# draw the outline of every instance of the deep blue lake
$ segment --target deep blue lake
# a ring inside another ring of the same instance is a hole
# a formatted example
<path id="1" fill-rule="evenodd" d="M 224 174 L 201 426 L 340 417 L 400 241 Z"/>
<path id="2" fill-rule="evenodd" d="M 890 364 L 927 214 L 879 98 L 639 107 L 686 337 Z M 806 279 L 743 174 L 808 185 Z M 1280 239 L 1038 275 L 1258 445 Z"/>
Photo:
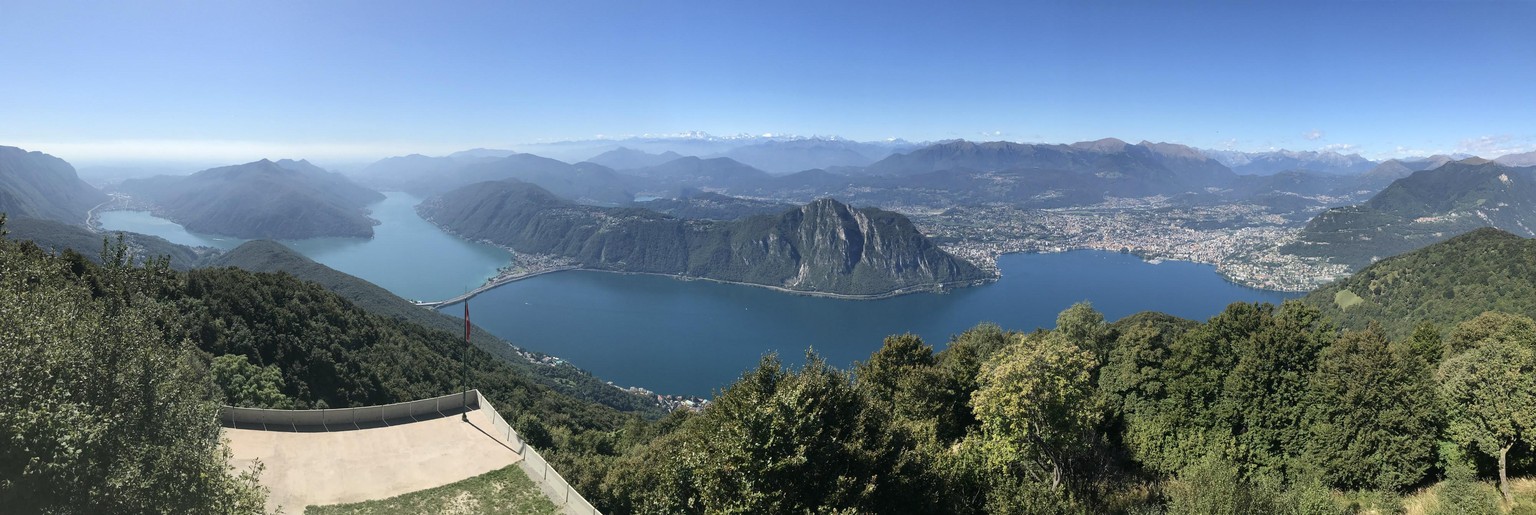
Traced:
<path id="1" fill-rule="evenodd" d="M 520 346 L 558 356 L 619 385 L 644 387 L 662 393 L 707 396 L 732 382 L 766 354 L 776 352 L 788 363 L 799 364 L 810 347 L 836 366 L 847 367 L 878 349 L 886 335 L 912 332 L 941 349 L 949 337 L 982 322 L 994 322 L 1006 329 L 1023 330 L 1053 326 L 1056 314 L 1073 303 L 1088 300 L 1111 320 L 1150 309 L 1202 321 L 1232 302 L 1279 302 L 1298 295 L 1250 289 L 1223 280 L 1211 266 L 1177 261 L 1149 264 L 1132 255 L 1095 251 L 1005 255 L 998 261 L 1004 276 L 998 283 L 939 294 L 918 294 L 873 301 L 838 300 L 786 294 L 755 287 L 653 276 L 574 271 L 543 275 L 505 285 L 475 297 L 470 306 L 476 324 Z M 323 238 L 282 242 L 316 261 L 370 281 L 409 299 L 446 299 L 479 285 L 510 260 L 506 250 L 457 239 L 418 217 L 412 208 L 420 199 L 390 192 L 387 199 L 370 207 L 379 224 L 374 238 Z M 176 243 L 233 248 L 244 240 L 190 233 L 177 224 L 141 212 L 115 211 L 100 216 L 104 228 L 157 235 Z M 463 307 L 450 305 L 442 311 L 459 317 Z"/>
<path id="2" fill-rule="evenodd" d="M 1053 326 L 1056 315 L 1075 302 L 1088 300 L 1111 321 L 1141 311 L 1155 310 L 1197 320 L 1209 318 L 1233 302 L 1279 302 L 1299 295 L 1246 288 L 1223 280 L 1210 265 L 1171 261 L 1151 265 L 1132 255 L 1097 251 L 1077 251 L 1051 254 L 1010 254 L 998 260 L 1004 277 L 997 283 L 939 294 L 916 294 L 874 301 L 841 300 L 793 295 L 747 286 L 649 276 L 580 271 L 558 272 L 508 284 L 477 296 L 471 302 L 471 317 L 478 325 L 521 346 L 559 356 L 618 385 L 643 387 L 662 393 L 708 396 L 735 380 L 767 353 L 776 352 L 788 363 L 802 363 L 805 349 L 812 348 L 837 367 L 847 367 L 878 349 L 886 335 L 912 332 L 941 350 L 951 336 L 983 322 L 994 322 L 1006 329 L 1027 330 Z M 442 312 L 461 316 L 462 306 L 450 306 Z"/>

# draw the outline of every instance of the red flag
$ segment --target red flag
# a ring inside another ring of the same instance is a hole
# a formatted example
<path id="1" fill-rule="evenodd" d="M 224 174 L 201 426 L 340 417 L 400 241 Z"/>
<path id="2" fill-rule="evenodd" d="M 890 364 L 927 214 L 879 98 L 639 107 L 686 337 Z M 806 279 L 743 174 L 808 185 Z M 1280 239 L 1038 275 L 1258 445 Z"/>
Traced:
<path id="1" fill-rule="evenodd" d="M 464 303 L 465 334 L 466 343 L 470 341 L 471 326 L 470 322 L 468 306 L 468 302 L 467 299 Z"/>

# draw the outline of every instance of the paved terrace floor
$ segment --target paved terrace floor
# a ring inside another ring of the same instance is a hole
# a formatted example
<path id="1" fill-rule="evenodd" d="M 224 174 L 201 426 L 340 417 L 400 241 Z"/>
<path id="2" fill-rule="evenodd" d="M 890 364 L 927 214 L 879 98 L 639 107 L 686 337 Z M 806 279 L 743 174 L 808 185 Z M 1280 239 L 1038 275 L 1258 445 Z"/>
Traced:
<path id="1" fill-rule="evenodd" d="M 233 456 L 231 464 L 242 471 L 258 458 L 265 466 L 260 483 L 270 489 L 267 506 L 269 512 L 281 507 L 285 513 L 302 513 L 306 506 L 357 502 L 391 497 L 455 482 L 517 463 L 522 457 L 495 437 L 491 421 L 483 410 L 469 411 L 469 424 L 456 414 L 422 421 L 409 421 L 381 427 L 332 431 L 314 430 L 303 431 L 224 428 L 223 433 L 229 440 Z"/>

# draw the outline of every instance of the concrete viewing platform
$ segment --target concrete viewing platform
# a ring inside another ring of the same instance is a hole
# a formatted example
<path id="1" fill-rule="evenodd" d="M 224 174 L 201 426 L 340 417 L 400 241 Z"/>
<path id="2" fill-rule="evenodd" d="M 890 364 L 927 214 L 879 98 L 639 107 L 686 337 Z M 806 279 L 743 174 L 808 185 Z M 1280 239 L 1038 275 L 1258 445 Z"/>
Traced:
<path id="1" fill-rule="evenodd" d="M 231 465 L 242 471 L 258 459 L 265 467 L 259 482 L 270 490 L 266 508 L 270 511 L 280 508 L 289 513 L 302 513 L 306 506 L 356 502 L 384 498 L 449 484 L 521 462 L 526 449 L 489 405 L 480 403 L 477 391 L 470 396 L 467 407 L 459 394 L 421 401 L 365 408 L 291 411 L 226 408 L 221 416 L 232 453 Z M 467 412 L 468 422 L 459 416 Z"/>

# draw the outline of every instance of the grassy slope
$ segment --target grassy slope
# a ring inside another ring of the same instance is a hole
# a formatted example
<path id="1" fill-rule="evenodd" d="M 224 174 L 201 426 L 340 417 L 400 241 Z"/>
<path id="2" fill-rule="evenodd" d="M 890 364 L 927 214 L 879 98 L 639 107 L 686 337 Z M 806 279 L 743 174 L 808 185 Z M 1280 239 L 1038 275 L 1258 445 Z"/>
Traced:
<path id="1" fill-rule="evenodd" d="M 1484 311 L 1492 309 L 1528 316 L 1536 316 L 1536 261 L 1536 240 L 1523 238 L 1491 228 L 1483 228 L 1422 249 L 1381 261 L 1351 276 L 1320 288 L 1302 299 L 1345 327 L 1362 328 L 1370 320 L 1380 321 L 1391 337 L 1400 338 L 1407 335 L 1421 322 L 1433 322 L 1443 327 L 1472 318 Z"/>
<path id="2" fill-rule="evenodd" d="M 520 469 L 517 464 L 478 476 L 435 488 L 409 493 L 386 499 L 347 504 L 308 507 L 303 513 L 314 515 L 413 514 L 426 513 L 457 514 L 557 514 L 559 510 Z"/>

